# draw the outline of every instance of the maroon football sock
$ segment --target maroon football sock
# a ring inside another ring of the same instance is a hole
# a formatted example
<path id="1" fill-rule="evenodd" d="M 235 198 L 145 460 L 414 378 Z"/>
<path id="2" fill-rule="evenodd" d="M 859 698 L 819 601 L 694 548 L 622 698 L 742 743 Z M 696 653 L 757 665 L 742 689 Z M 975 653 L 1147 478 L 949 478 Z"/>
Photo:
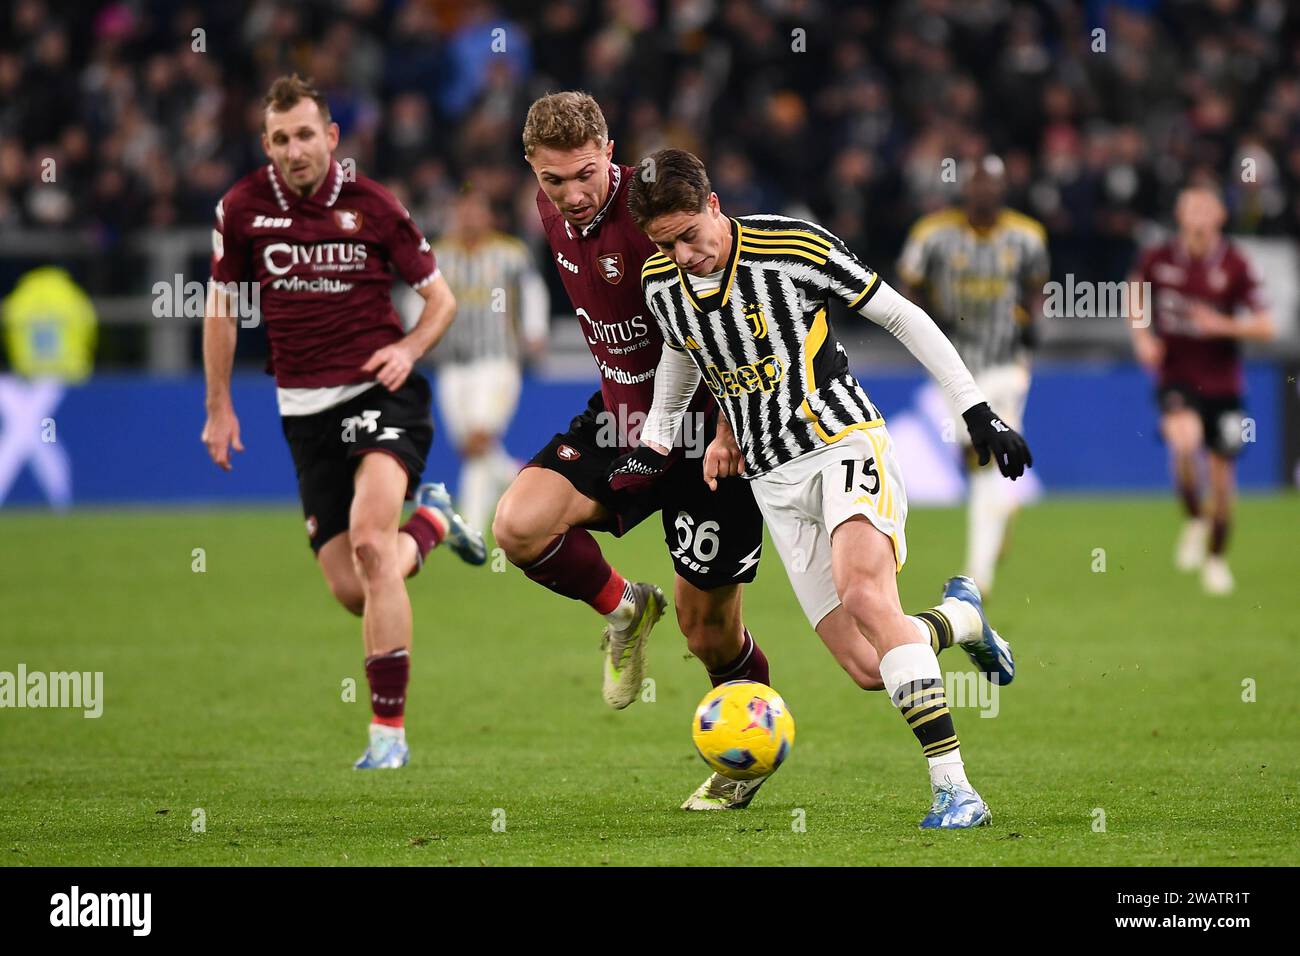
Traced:
<path id="1" fill-rule="evenodd" d="M 404 709 L 410 669 L 410 658 L 408 649 L 402 649 L 367 658 L 365 662 L 366 675 L 370 687 L 373 722 L 401 728 L 404 722 Z"/>
<path id="2" fill-rule="evenodd" d="M 400 526 L 399 531 L 408 534 L 415 541 L 417 548 L 417 561 L 408 576 L 413 576 L 420 570 L 427 555 L 440 544 L 445 536 L 446 529 L 440 525 L 432 512 L 426 508 L 417 508 L 404 525 Z"/>
<path id="3" fill-rule="evenodd" d="M 1230 528 L 1230 521 L 1225 517 L 1214 517 L 1211 522 L 1211 531 L 1209 549 L 1209 553 L 1216 556 L 1221 555 L 1225 552 Z"/>
<path id="4" fill-rule="evenodd" d="M 769 665 L 767 659 L 746 627 L 742 648 L 738 656 L 718 670 L 708 672 L 712 685 L 716 687 L 728 681 L 739 680 L 750 680 L 770 686 Z"/>
<path id="5" fill-rule="evenodd" d="M 540 559 L 522 570 L 528 578 L 561 595 L 587 603 L 603 614 L 608 613 L 616 607 L 623 594 L 625 581 L 604 559 L 598 544 L 589 532 L 582 528 L 572 528 L 564 534 L 556 536 L 548 545 Z"/>
<path id="6" fill-rule="evenodd" d="M 1201 516 L 1200 498 L 1198 490 L 1194 483 L 1187 482 L 1179 484 L 1178 489 L 1180 497 L 1186 513 L 1189 518 L 1196 519 Z"/>

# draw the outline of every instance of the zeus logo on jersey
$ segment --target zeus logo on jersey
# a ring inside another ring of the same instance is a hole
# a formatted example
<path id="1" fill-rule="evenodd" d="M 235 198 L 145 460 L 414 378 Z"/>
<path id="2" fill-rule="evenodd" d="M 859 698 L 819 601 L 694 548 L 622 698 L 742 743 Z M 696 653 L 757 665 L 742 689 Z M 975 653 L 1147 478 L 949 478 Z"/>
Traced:
<path id="1" fill-rule="evenodd" d="M 705 366 L 703 373 L 710 390 L 716 397 L 735 396 L 743 392 L 752 394 L 756 391 L 770 392 L 784 377 L 785 368 L 781 360 L 775 355 L 770 355 L 754 363 L 740 366 L 733 370 L 720 370 L 713 364 Z"/>
<path id="2" fill-rule="evenodd" d="M 291 226 L 292 222 L 292 218 L 283 218 L 269 217 L 262 215 L 256 216 L 251 224 L 250 228 L 287 228 Z"/>

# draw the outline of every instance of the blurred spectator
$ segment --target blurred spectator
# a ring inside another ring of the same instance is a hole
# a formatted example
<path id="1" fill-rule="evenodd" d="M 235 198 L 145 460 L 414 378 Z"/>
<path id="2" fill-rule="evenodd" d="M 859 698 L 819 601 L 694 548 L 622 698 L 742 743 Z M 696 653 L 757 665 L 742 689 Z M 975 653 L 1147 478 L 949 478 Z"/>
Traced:
<path id="1" fill-rule="evenodd" d="M 854 4 L 796 0 L 379 0 L 199 0 L 178 6 L 156 0 L 13 0 L 0 11 L 0 227 L 83 226 L 111 244 L 150 226 L 206 226 L 219 193 L 260 162 L 261 93 L 275 75 L 294 70 L 315 74 L 342 129 L 340 155 L 401 190 L 422 226 L 436 236 L 445 226 L 447 202 L 469 180 L 485 194 L 508 232 L 534 235 L 531 176 L 522 159 L 518 133 L 530 99 L 549 89 L 584 87 L 600 99 L 624 163 L 670 142 L 705 154 L 729 210 L 811 211 L 877 263 L 892 262 L 906 223 L 954 198 L 954 163 L 994 149 L 1006 157 L 1009 201 L 1048 225 L 1056 270 L 1120 277 L 1139 221 L 1161 215 L 1184 180 L 1208 174 L 1224 184 L 1233 232 L 1300 235 L 1300 8 L 1283 0 L 899 0 Z M 41 177 L 51 159 L 57 177 Z"/>

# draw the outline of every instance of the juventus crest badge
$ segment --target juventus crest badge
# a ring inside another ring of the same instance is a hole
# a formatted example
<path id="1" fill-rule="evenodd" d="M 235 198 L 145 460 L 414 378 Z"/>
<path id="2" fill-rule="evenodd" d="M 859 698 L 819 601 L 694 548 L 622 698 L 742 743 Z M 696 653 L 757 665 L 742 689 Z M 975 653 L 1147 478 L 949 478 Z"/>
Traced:
<path id="1" fill-rule="evenodd" d="M 743 315 L 751 324 L 751 330 L 754 338 L 766 338 L 768 334 L 768 327 L 764 312 L 761 306 L 754 304 L 745 304 Z"/>

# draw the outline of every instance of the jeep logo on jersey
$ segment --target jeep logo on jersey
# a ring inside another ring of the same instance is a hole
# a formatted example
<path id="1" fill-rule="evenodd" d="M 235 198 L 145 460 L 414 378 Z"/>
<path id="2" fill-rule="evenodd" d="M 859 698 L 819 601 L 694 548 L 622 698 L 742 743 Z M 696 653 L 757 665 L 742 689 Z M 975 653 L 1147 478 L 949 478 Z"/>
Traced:
<path id="1" fill-rule="evenodd" d="M 720 370 L 712 363 L 704 368 L 704 376 L 710 390 L 716 397 L 731 396 L 758 391 L 769 392 L 783 379 L 785 369 L 782 362 L 776 355 L 770 355 L 757 362 L 741 366 L 733 370 Z"/>
<path id="2" fill-rule="evenodd" d="M 597 260 L 603 278 L 612 284 L 618 284 L 623 277 L 624 273 L 622 254 L 618 252 L 600 254 Z"/>
<path id="3" fill-rule="evenodd" d="M 761 306 L 754 304 L 745 304 L 743 315 L 752 324 L 752 333 L 755 338 L 765 338 L 768 334 L 768 327 L 764 311 Z"/>
<path id="4" fill-rule="evenodd" d="M 560 460 L 568 462 L 577 460 L 581 457 L 581 453 L 570 445 L 562 444 L 556 450 L 556 455 Z"/>
<path id="5" fill-rule="evenodd" d="M 285 275 L 296 265 L 313 265 L 317 271 L 351 271 L 364 269 L 368 253 L 365 243 L 336 243 L 295 244 L 279 242 L 269 244 L 262 250 L 265 268 L 273 275 Z"/>
<path id="6" fill-rule="evenodd" d="M 334 219 L 339 228 L 345 232 L 353 233 L 361 229 L 362 217 L 361 213 L 353 210 L 334 210 Z"/>

